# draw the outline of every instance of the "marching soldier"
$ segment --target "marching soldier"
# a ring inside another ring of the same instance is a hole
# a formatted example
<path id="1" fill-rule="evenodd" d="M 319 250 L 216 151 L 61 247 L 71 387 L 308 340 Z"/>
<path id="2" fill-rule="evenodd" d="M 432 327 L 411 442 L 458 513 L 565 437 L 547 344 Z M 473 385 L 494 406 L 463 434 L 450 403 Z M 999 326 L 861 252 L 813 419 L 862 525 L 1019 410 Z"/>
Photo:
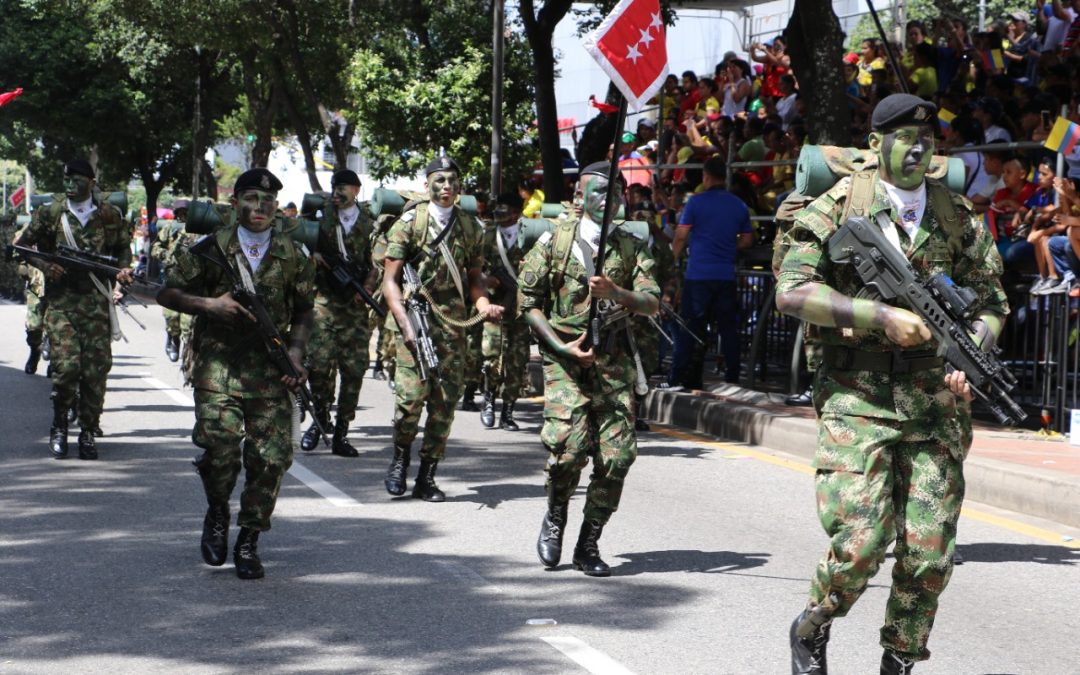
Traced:
<path id="1" fill-rule="evenodd" d="M 637 452 L 634 424 L 634 392 L 637 375 L 632 353 L 632 338 L 625 320 L 600 331 L 600 349 L 593 351 L 584 343 L 591 298 L 599 298 L 607 308 L 605 313 L 655 314 L 659 307 L 653 260 L 643 242 L 616 229 L 609 233 L 604 269 L 596 271 L 594 258 L 598 250 L 609 179 L 609 162 L 597 162 L 582 170 L 577 193 L 583 204 L 583 215 L 560 222 L 553 233 L 543 234 L 525 257 L 519 274 L 523 313 L 540 342 L 544 361 L 545 403 L 541 440 L 549 452 L 546 486 L 548 503 L 537 545 L 539 558 L 546 567 L 555 568 L 560 560 L 569 500 L 577 487 L 582 470 L 592 456 L 593 466 L 584 511 L 584 518 L 573 556 L 573 567 L 590 576 L 610 576 L 610 569 L 600 556 L 598 541 L 606 524 L 619 505 L 624 481 Z M 616 190 L 613 197 L 621 202 L 622 190 Z"/>
<path id="2" fill-rule="evenodd" d="M 515 402 L 523 391 L 529 352 L 528 324 L 517 309 L 518 270 L 526 252 L 519 241 L 521 212 L 524 202 L 517 193 L 505 193 L 496 200 L 493 211 L 494 225 L 485 231 L 485 258 L 489 271 L 489 286 L 493 285 L 492 300 L 506 308 L 501 322 L 485 324 L 483 330 L 483 366 L 484 398 L 480 419 L 485 427 L 491 428 L 495 425 L 494 402 L 497 397 L 502 400 L 499 428 L 509 430 L 520 429 L 513 418 Z"/>
<path id="3" fill-rule="evenodd" d="M 192 441 L 205 452 L 195 461 L 208 501 L 201 544 L 202 557 L 207 564 L 220 567 L 228 556 L 229 499 L 243 463 L 246 473 L 237 523 L 240 528 L 233 553 L 237 576 L 247 580 L 265 576 L 257 548 L 260 533 L 271 528 L 270 520 L 285 472 L 292 464 L 293 390 L 307 380 L 302 364 L 311 329 L 314 297 L 314 265 L 289 237 L 273 230 L 280 181 L 268 170 L 259 168 L 242 173 L 236 182 L 232 202 L 236 224 L 209 235 L 223 252 L 229 271 L 186 248 L 176 253 L 158 300 L 164 306 L 197 316 L 192 338 L 193 364 L 191 379 L 197 409 Z M 232 276 L 240 278 L 247 291 L 258 295 L 288 347 L 288 357 L 299 378 L 285 376 L 271 360 L 252 314 L 233 297 Z"/>
<path id="4" fill-rule="evenodd" d="M 174 220 L 160 221 L 157 237 L 151 247 L 151 256 L 158 261 L 160 268 L 166 272 L 171 258 L 176 248 L 185 242 L 184 224 L 189 203 L 187 199 L 176 199 L 172 206 Z M 180 354 L 182 327 L 182 315 L 174 310 L 162 308 L 166 326 L 166 334 L 165 349 L 168 359 L 173 362 L 177 362 Z"/>
<path id="5" fill-rule="evenodd" d="M 78 441 L 79 459 L 97 460 L 98 454 L 94 438 L 103 408 L 108 373 L 112 364 L 111 341 L 120 337 L 113 297 L 112 283 L 89 273 L 70 271 L 55 263 L 34 261 L 45 277 L 44 295 L 47 305 L 45 324 L 51 343 L 53 421 L 50 430 L 50 451 L 55 459 L 64 459 L 68 452 L 68 413 L 78 396 L 78 419 L 81 429 Z M 65 196 L 35 210 L 32 221 L 15 242 L 24 246 L 35 246 L 43 252 L 53 253 L 60 245 L 115 257 L 121 270 L 115 280 L 121 283 L 131 283 L 129 233 L 119 210 L 107 202 L 94 197 L 95 171 L 86 160 L 72 160 L 65 167 Z"/>
<path id="6" fill-rule="evenodd" d="M 26 307 L 25 326 L 26 342 L 31 350 L 24 368 L 26 374 L 36 374 L 41 357 L 45 356 L 47 360 L 51 358 L 51 353 L 46 353 L 45 343 L 49 340 L 44 334 L 46 301 L 44 297 L 45 280 L 41 270 L 24 262 L 19 265 L 19 273 L 25 279 L 26 295 Z"/>
<path id="7" fill-rule="evenodd" d="M 873 112 L 870 148 L 878 155 L 878 168 L 847 177 L 800 212 L 784 240 L 776 300 L 779 310 L 815 325 L 821 360 L 814 379 L 813 398 L 819 422 L 819 445 L 815 459 L 818 513 L 831 542 L 813 577 L 808 605 L 790 627 L 793 673 L 827 672 L 826 651 L 832 619 L 846 615 L 878 570 L 891 543 L 896 543 L 891 592 L 880 637 L 882 675 L 910 673 L 915 662 L 929 658 L 927 643 L 943 590 L 951 577 L 958 521 L 964 494 L 963 461 L 971 445 L 970 390 L 962 372 L 946 373 L 929 330 L 917 314 L 861 294 L 865 287 L 851 265 L 833 263 L 826 251 L 827 242 L 852 213 L 872 220 L 921 275 L 945 274 L 969 287 L 978 299 L 976 326 L 983 338 L 999 334 L 1008 308 L 999 277 L 1003 267 L 991 236 L 974 216 L 970 202 L 925 176 L 933 153 L 937 106 L 918 97 L 897 93 L 884 99 Z"/>
<path id="8" fill-rule="evenodd" d="M 316 263 L 315 325 L 308 354 L 308 371 L 316 415 L 325 429 L 330 427 L 330 408 L 334 404 L 337 375 L 341 380 L 331 453 L 345 457 L 357 457 L 359 453 L 347 440 L 348 428 L 355 415 L 363 380 L 369 361 L 369 307 L 359 293 L 335 280 L 332 271 L 335 264 L 348 266 L 355 275 L 364 274 L 359 280 L 369 292 L 375 287 L 377 272 L 371 265 L 371 237 L 373 225 L 369 212 L 357 202 L 361 182 L 356 172 L 346 169 L 333 173 L 331 203 L 325 208 L 320 226 L 318 250 L 313 256 Z M 314 449 L 320 438 L 319 426 L 314 421 L 301 440 L 301 448 L 306 451 Z"/>
<path id="9" fill-rule="evenodd" d="M 435 483 L 436 466 L 442 460 L 464 379 L 464 357 L 467 346 L 466 331 L 478 317 L 493 322 L 502 318 L 503 308 L 488 300 L 483 272 L 482 233 L 472 218 L 455 203 L 460 193 L 460 172 L 454 161 L 444 155 L 432 161 L 426 168 L 428 198 L 405 211 L 388 233 L 383 292 L 390 312 L 394 315 L 401 336 L 396 355 L 395 387 L 394 454 L 384 483 L 389 494 L 397 496 L 404 493 L 412 443 L 418 432 L 420 413 L 426 406 L 427 418 L 419 455 L 421 460 L 412 496 L 431 502 L 444 502 L 445 496 Z M 405 265 L 415 268 L 421 287 L 408 289 L 418 294 L 431 306 L 429 326 L 439 365 L 437 372 L 426 371 L 426 379 L 421 379 L 417 359 L 422 357 L 417 331 L 405 308 L 402 284 Z M 466 322 L 469 305 L 474 307 L 478 315 Z"/>

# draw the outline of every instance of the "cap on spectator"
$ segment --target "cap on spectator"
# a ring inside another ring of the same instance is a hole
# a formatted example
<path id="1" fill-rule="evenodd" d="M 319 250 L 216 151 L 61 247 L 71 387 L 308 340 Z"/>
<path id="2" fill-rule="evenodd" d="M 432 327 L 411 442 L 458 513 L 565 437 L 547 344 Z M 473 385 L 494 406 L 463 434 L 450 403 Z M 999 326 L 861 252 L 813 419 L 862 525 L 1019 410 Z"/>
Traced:
<path id="1" fill-rule="evenodd" d="M 64 171 L 64 176 L 69 176 L 80 175 L 91 179 L 95 179 L 96 175 L 92 166 L 87 160 L 81 159 L 70 160 L 65 166 Z"/>
<path id="2" fill-rule="evenodd" d="M 642 118 L 638 120 L 637 125 L 638 127 L 645 126 L 649 128 L 656 128 L 656 121 L 650 118 Z"/>
<path id="3" fill-rule="evenodd" d="M 724 63 L 737 59 L 737 54 L 733 51 L 728 50 L 724 55 L 722 61 Z"/>
<path id="4" fill-rule="evenodd" d="M 683 147 L 678 150 L 677 155 L 677 163 L 681 164 L 689 162 L 692 157 L 694 153 L 693 149 L 690 147 Z"/>
<path id="5" fill-rule="evenodd" d="M 761 75 L 763 72 L 763 65 L 761 64 L 755 64 L 753 67 L 754 74 L 757 75 Z"/>
<path id="6" fill-rule="evenodd" d="M 188 199 L 181 199 L 175 199 L 171 207 L 174 212 L 181 210 L 188 210 L 190 203 Z"/>
<path id="7" fill-rule="evenodd" d="M 857 64 L 860 58 L 859 54 L 854 52 L 850 52 L 844 56 L 844 60 L 846 63 L 854 65 Z"/>
<path id="8" fill-rule="evenodd" d="M 1029 22 L 1029 16 L 1027 13 L 1020 11 L 1016 11 L 1009 14 L 1010 18 L 1015 21 Z"/>
<path id="9" fill-rule="evenodd" d="M 910 94 L 898 93 L 886 97 L 877 105 L 872 114 L 871 123 L 873 131 L 885 131 L 901 126 L 915 124 L 932 124 L 936 117 L 937 109 L 936 105 L 920 97 Z"/>
<path id="10" fill-rule="evenodd" d="M 445 155 L 442 155 L 432 160 L 425 168 L 425 175 L 429 176 L 433 173 L 440 171 L 453 171 L 460 174 L 460 169 L 454 160 Z"/>
<path id="11" fill-rule="evenodd" d="M 234 194 L 239 194 L 245 190 L 254 189 L 259 189 L 276 193 L 282 189 L 283 185 L 279 179 L 266 168 L 253 168 L 241 174 L 234 185 Z"/>
<path id="12" fill-rule="evenodd" d="M 291 201 L 286 204 L 284 208 L 287 209 L 296 209 L 297 207 L 295 203 Z"/>
<path id="13" fill-rule="evenodd" d="M 343 185 L 347 185 L 359 187 L 361 183 L 359 176 L 354 171 L 347 169 L 336 171 L 332 176 L 331 181 L 331 186 Z"/>
<path id="14" fill-rule="evenodd" d="M 621 138 L 621 142 L 624 144 L 636 143 L 637 139 L 636 135 L 632 132 L 627 131 L 622 134 Z"/>

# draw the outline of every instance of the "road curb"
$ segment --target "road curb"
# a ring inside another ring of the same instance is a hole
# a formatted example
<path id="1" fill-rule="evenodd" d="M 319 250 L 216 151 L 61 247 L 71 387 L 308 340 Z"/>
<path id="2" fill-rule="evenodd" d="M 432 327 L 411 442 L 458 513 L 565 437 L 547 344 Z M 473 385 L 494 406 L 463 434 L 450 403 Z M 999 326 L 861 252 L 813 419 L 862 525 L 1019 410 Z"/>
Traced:
<path id="1" fill-rule="evenodd" d="M 651 390 L 645 400 L 645 416 L 650 421 L 686 430 L 753 444 L 789 453 L 810 461 L 813 457 L 817 443 L 817 425 L 815 420 L 775 412 L 754 406 L 692 393 Z M 1080 478 L 1065 475 L 1049 470 L 983 458 L 970 458 L 965 462 L 966 494 L 967 498 L 994 506 L 1048 519 L 1071 526 L 1080 527 Z"/>

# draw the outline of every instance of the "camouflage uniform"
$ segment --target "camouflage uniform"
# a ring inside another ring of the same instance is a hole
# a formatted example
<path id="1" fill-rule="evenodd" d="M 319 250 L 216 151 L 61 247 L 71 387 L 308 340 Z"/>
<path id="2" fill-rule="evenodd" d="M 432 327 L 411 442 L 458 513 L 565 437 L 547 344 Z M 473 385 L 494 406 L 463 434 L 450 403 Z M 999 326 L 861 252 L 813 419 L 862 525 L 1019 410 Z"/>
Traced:
<path id="1" fill-rule="evenodd" d="M 565 505 L 576 490 L 582 468 L 593 458 L 593 467 L 584 510 L 585 520 L 603 526 L 618 507 L 625 477 L 637 454 L 633 406 L 635 366 L 624 334 L 619 334 L 613 345 L 604 331 L 593 368 L 583 369 L 576 360 L 560 357 L 541 344 L 544 363 L 545 400 L 541 440 L 548 452 L 546 489 L 551 500 Z M 554 234 L 545 233 L 525 256 L 519 275 L 522 313 L 535 309 L 543 311 L 559 337 L 568 343 L 586 331 L 590 299 L 585 267 L 571 253 L 562 271 L 562 262 L 555 254 L 555 242 L 564 227 L 576 231 L 578 219 L 560 222 Z M 610 233 L 604 272 L 617 286 L 659 297 L 652 257 L 643 243 L 616 229 Z"/>
<path id="2" fill-rule="evenodd" d="M 51 341 L 52 395 L 55 423 L 71 408 L 78 392 L 78 421 L 84 431 L 97 429 L 103 408 L 108 373 L 112 366 L 110 317 L 111 297 L 106 298 L 92 282 L 89 273 L 68 271 L 56 281 L 45 279 L 43 297 L 46 303 L 45 327 Z M 59 246 L 68 244 L 62 223 L 67 218 L 77 248 L 115 257 L 122 270 L 131 264 L 130 233 L 118 209 L 110 204 L 93 199 L 96 207 L 85 226 L 68 210 L 68 199 L 58 194 L 50 204 L 36 209 L 31 222 L 19 237 L 19 244 L 26 246 L 37 246 L 38 250 L 51 253 Z M 111 290 L 111 282 L 105 282 Z"/>
<path id="3" fill-rule="evenodd" d="M 369 315 L 369 326 L 372 333 L 378 330 L 378 338 L 376 347 L 377 355 L 376 365 L 384 368 L 392 383 L 395 370 L 395 364 L 396 326 L 394 322 L 378 315 L 372 310 Z M 382 295 L 382 284 L 384 273 L 384 263 L 388 241 L 387 237 L 389 228 L 395 220 L 389 216 L 379 216 L 371 236 L 371 255 L 372 263 L 377 271 L 376 289 L 372 296 L 385 305 Z"/>
<path id="4" fill-rule="evenodd" d="M 196 319 L 193 336 L 194 364 L 191 379 L 196 401 L 196 420 L 192 436 L 193 443 L 205 451 L 197 462 L 210 506 L 227 505 L 242 465 L 246 468 L 246 481 L 240 500 L 239 526 L 256 531 L 268 530 L 282 480 L 293 460 L 292 426 L 294 399 L 281 381 L 281 373 L 268 357 L 261 335 L 253 324 L 238 326 L 216 322 L 202 315 Z M 286 336 L 296 316 L 312 309 L 314 296 L 314 273 L 313 264 L 289 238 L 275 231 L 257 272 L 251 275 L 258 293 L 279 330 Z M 231 290 L 230 281 L 221 269 L 181 248 L 168 269 L 165 286 L 203 297 L 217 297 Z M 237 265 L 237 255 L 244 259 L 234 226 L 216 231 L 215 236 L 231 264 Z"/>
<path id="5" fill-rule="evenodd" d="M 41 270 L 23 262 L 19 267 L 19 272 L 25 280 L 26 296 L 26 314 L 25 321 L 26 343 L 33 349 L 39 349 L 43 341 L 45 324 L 44 320 L 47 303 L 44 297 L 45 278 Z"/>
<path id="6" fill-rule="evenodd" d="M 364 301 L 354 302 L 355 290 L 339 289 L 334 284 L 329 270 L 316 265 L 314 329 L 308 349 L 309 379 L 317 413 L 328 426 L 330 409 L 335 400 L 335 384 L 339 371 L 341 380 L 336 422 L 345 431 L 354 417 L 363 380 L 369 361 L 369 307 Z M 371 236 L 374 225 L 366 208 L 360 206 L 358 218 L 348 235 L 342 232 L 345 253 L 358 269 L 368 270 L 371 265 Z M 336 208 L 327 203 L 320 226 L 318 249 L 329 255 L 341 255 L 336 232 L 340 227 Z"/>
<path id="7" fill-rule="evenodd" d="M 660 365 L 660 340 L 662 339 L 653 323 L 647 317 L 639 316 L 634 319 L 636 343 L 646 376 L 657 372 Z M 673 253 L 669 242 L 653 237 L 648 248 L 654 260 L 654 269 L 655 279 L 661 292 L 672 282 L 676 275 L 676 268 Z"/>
<path id="8" fill-rule="evenodd" d="M 493 291 L 491 301 L 504 307 L 503 320 L 498 323 L 487 322 L 483 326 L 482 355 L 485 390 L 511 404 L 520 397 L 524 389 L 526 369 L 529 355 L 529 328 L 524 316 L 518 311 L 517 290 L 506 284 Z M 484 254 L 489 274 L 494 274 L 497 269 L 502 279 L 512 279 L 517 276 L 526 251 L 522 248 L 520 238 L 505 250 L 506 256 L 513 270 L 505 271 L 496 239 L 500 235 L 498 226 L 490 226 L 484 233 Z"/>
<path id="9" fill-rule="evenodd" d="M 826 604 L 831 592 L 840 596 L 832 616 L 845 616 L 883 562 L 889 542 L 896 541 L 892 588 L 880 637 L 882 647 L 913 660 L 928 659 L 927 642 L 941 594 L 949 580 L 964 487 L 962 463 L 971 445 L 970 405 L 952 394 L 944 383 L 945 372 L 939 360 L 926 359 L 924 369 L 892 373 L 886 369 L 856 370 L 840 366 L 849 355 L 889 353 L 895 346 L 880 330 L 816 327 L 815 340 L 822 347 L 823 361 L 814 376 L 814 402 L 819 422 L 819 445 L 815 459 L 818 514 L 832 542 L 811 583 L 810 604 Z M 970 202 L 927 179 L 928 207 L 913 242 L 899 225 L 900 242 L 915 271 L 922 275 L 945 273 L 976 292 L 981 310 L 1006 315 L 1007 301 L 998 279 L 1003 267 L 991 237 L 972 214 Z M 825 243 L 839 226 L 851 179 L 846 178 L 799 213 L 781 248 L 784 252 L 776 293 L 786 293 L 806 283 L 821 282 L 852 298 L 864 287 L 852 266 L 830 262 Z M 883 187 L 878 181 L 868 215 L 885 212 L 894 223 L 900 222 Z M 935 343 L 904 350 L 910 355 L 935 349 Z M 955 225 L 946 226 L 950 214 Z"/>
<path id="10" fill-rule="evenodd" d="M 399 336 L 395 346 L 395 383 L 394 446 L 407 448 L 417 435 L 421 411 L 426 407 L 427 415 L 420 455 L 422 461 L 437 462 L 442 459 L 455 413 L 455 406 L 462 393 L 467 345 L 466 330 L 445 325 L 432 311 L 428 318 L 440 363 L 440 373 L 430 375 L 426 381 L 420 380 L 414 356 L 403 344 Z M 442 255 L 437 251 L 420 262 L 417 270 L 424 287 L 441 310 L 452 319 L 463 322 L 467 317 L 469 293 L 468 270 L 482 267 L 482 233 L 472 217 L 455 205 L 457 225 L 446 241 L 461 276 L 465 301 L 461 297 Z M 428 202 L 422 201 L 399 218 L 389 229 L 386 257 L 408 262 L 422 252 L 422 247 L 434 239 L 429 227 Z"/>
<path id="11" fill-rule="evenodd" d="M 0 296 L 15 300 L 21 297 L 22 282 L 18 270 L 19 262 L 15 259 L 9 259 L 6 255 L 0 258 Z M 16 214 L 0 215 L 0 250 L 4 250 L 13 241 L 16 234 Z"/>
<path id="12" fill-rule="evenodd" d="M 183 238 L 183 224 L 173 220 L 161 220 L 158 225 L 157 237 L 151 247 L 151 257 L 159 262 L 160 268 L 167 271 L 170 256 Z M 167 308 L 162 308 L 166 326 L 167 335 L 177 338 L 181 335 L 181 313 Z"/>

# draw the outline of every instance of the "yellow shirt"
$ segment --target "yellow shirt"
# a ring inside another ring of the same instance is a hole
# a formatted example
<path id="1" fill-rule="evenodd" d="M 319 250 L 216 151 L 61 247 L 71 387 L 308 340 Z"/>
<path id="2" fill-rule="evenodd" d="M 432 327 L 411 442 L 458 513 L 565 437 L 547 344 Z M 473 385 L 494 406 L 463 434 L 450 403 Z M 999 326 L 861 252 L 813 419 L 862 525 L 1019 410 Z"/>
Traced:
<path id="1" fill-rule="evenodd" d="M 525 218 L 535 218 L 539 217 L 544 201 L 545 196 L 542 190 L 536 189 L 524 205 L 522 213 Z"/>

